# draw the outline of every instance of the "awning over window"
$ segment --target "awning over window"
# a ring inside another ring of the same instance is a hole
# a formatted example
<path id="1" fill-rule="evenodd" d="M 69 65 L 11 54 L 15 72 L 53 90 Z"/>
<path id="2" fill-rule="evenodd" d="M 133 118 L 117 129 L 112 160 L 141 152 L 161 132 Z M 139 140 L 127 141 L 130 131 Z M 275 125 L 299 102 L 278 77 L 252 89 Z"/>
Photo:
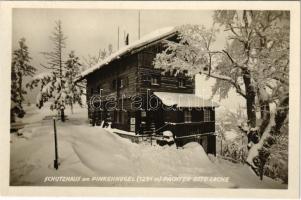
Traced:
<path id="1" fill-rule="evenodd" d="M 154 92 L 154 96 L 155 94 L 162 102 L 164 104 L 168 106 L 174 106 L 174 105 L 178 107 L 216 107 L 220 106 L 216 103 L 210 100 L 206 100 L 193 94 L 178 93 L 160 92 Z"/>

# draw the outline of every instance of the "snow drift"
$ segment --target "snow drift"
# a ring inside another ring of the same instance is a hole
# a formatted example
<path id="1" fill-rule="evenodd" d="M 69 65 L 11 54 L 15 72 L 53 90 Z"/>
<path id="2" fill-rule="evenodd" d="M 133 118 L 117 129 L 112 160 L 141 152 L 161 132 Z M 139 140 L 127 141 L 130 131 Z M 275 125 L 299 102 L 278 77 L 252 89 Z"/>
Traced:
<path id="1" fill-rule="evenodd" d="M 54 151 L 54 139 L 51 112 L 47 111 L 47 107 L 40 110 L 34 109 L 32 106 L 27 112 L 26 126 L 18 132 L 23 134 L 21 137 L 16 134 L 11 134 L 11 152 L 10 185 L 69 185 L 92 186 L 133 186 L 174 187 L 241 187 L 231 176 L 229 182 L 207 181 L 200 181 L 194 182 L 190 181 L 184 182 L 171 181 L 159 182 L 148 181 L 144 182 L 108 181 L 67 182 L 61 181 L 58 182 L 46 181 L 47 177 L 91 177 L 146 177 L 171 177 L 175 178 L 186 177 L 227 177 L 223 171 L 230 170 L 222 167 L 218 162 L 212 163 L 208 158 L 202 147 L 196 143 L 190 143 L 178 149 L 174 146 L 167 147 L 153 146 L 149 144 L 135 144 L 126 139 L 99 127 L 93 127 L 89 126 L 86 118 L 87 114 L 85 109 L 75 109 L 74 114 L 69 116 L 69 120 L 65 123 L 57 122 L 59 159 L 60 165 L 58 170 L 53 169 Z M 265 187 L 282 187 L 274 182 L 268 185 L 263 182 Z M 251 182 L 248 187 L 256 187 L 257 182 Z M 245 175 L 254 177 L 257 181 L 257 177 L 250 173 Z"/>

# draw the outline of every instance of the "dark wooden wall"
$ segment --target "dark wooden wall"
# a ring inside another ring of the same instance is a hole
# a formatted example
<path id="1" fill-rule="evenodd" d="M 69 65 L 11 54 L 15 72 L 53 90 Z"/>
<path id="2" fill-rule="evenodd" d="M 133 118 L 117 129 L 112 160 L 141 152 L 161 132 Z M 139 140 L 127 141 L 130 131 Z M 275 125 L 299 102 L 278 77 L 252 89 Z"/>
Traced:
<path id="1" fill-rule="evenodd" d="M 91 94 L 91 89 L 98 92 L 98 88 L 102 88 L 102 96 L 113 95 L 111 96 L 120 97 L 124 95 L 128 97 L 136 94 L 137 67 L 137 54 L 134 54 L 119 60 L 114 61 L 109 64 L 104 66 L 99 70 L 95 72 L 88 76 L 87 81 L 87 93 L 89 97 Z M 128 80 L 127 85 L 123 88 L 117 91 L 113 86 L 113 80 L 118 78 L 124 78 Z"/>
<path id="2" fill-rule="evenodd" d="M 143 49 L 142 51 L 138 52 L 138 76 L 137 89 L 137 93 L 142 94 L 146 94 L 146 90 L 161 92 L 167 92 L 190 93 L 194 93 L 194 79 L 190 78 L 184 74 L 180 74 L 177 76 L 172 75 L 173 72 L 165 72 L 161 69 L 155 69 L 153 62 L 156 54 L 161 52 L 164 48 L 164 43 L 160 42 L 153 45 Z M 159 85 L 152 85 L 149 77 L 154 77 L 158 78 Z M 184 87 L 179 87 L 178 83 L 180 79 L 184 81 Z"/>
<path id="3" fill-rule="evenodd" d="M 109 112 L 106 110 L 102 113 L 98 112 L 97 115 L 101 116 L 102 120 L 106 118 L 108 112 L 111 117 L 113 124 L 116 128 L 120 128 L 124 130 L 130 130 L 130 118 L 132 117 L 136 118 L 136 132 L 140 132 L 142 126 L 140 122 L 144 121 L 149 129 L 151 123 L 155 121 L 156 129 L 164 124 L 164 122 L 174 122 L 178 123 L 184 121 L 183 111 L 170 111 L 166 112 L 161 110 L 154 112 L 147 111 L 146 117 L 141 117 L 141 110 L 133 110 L 132 105 L 134 96 L 140 96 L 142 99 L 142 109 L 147 110 L 146 105 L 146 95 L 148 90 L 150 95 L 154 92 L 163 92 L 194 93 L 194 79 L 191 79 L 183 73 L 176 76 L 172 75 L 172 72 L 168 73 L 163 72 L 163 70 L 154 68 L 153 61 L 157 53 L 161 52 L 164 48 L 162 41 L 146 47 L 141 50 L 116 60 L 104 66 L 87 77 L 87 102 L 89 103 L 92 94 L 99 94 L 99 90 L 102 89 L 103 104 L 105 104 L 107 99 L 115 98 L 118 103 L 118 109 L 120 110 Z M 203 122 L 203 111 L 201 110 L 192 109 L 192 122 Z M 119 89 L 113 86 L 113 80 L 122 79 L 126 80 L 124 88 Z M 158 85 L 151 85 L 151 77 L 158 77 Z M 201 127 L 203 133 L 204 132 L 213 131 L 214 126 L 209 125 L 207 131 L 205 127 Z M 179 86 L 178 82 L 180 79 L 184 81 L 184 86 Z M 211 115 L 214 122 L 214 110 L 211 109 Z M 91 112 L 89 109 L 89 117 L 92 118 Z M 179 130 L 185 129 L 186 127 L 179 128 Z"/>
<path id="4" fill-rule="evenodd" d="M 112 62 L 108 65 L 103 66 L 101 69 L 96 71 L 87 77 L 87 99 L 88 107 L 91 107 L 89 103 L 90 99 L 93 94 L 99 94 L 102 88 L 101 95 L 103 100 L 102 105 L 110 105 L 107 103 L 115 99 L 117 103 L 119 109 L 121 109 L 121 99 L 123 99 L 122 104 L 123 109 L 123 113 L 110 112 L 111 118 L 113 122 L 117 120 L 117 115 L 123 115 L 122 118 L 124 118 L 124 124 L 128 125 L 129 118 L 132 114 L 128 113 L 131 107 L 130 102 L 131 104 L 130 98 L 134 95 L 136 95 L 137 79 L 137 62 L 138 64 L 137 53 L 129 56 Z M 119 89 L 116 82 L 114 86 L 113 80 L 124 79 L 124 87 Z M 90 119 L 92 117 L 92 113 L 90 108 L 88 114 Z M 100 115 L 99 113 L 96 115 Z M 105 115 L 102 116 L 106 117 Z"/>
<path id="5" fill-rule="evenodd" d="M 130 97 L 136 95 L 145 95 L 147 90 L 161 92 L 194 93 L 194 79 L 188 78 L 185 74 L 181 74 L 176 77 L 168 73 L 163 74 L 161 69 L 154 69 L 153 60 L 157 53 L 161 52 L 164 48 L 162 42 L 158 42 L 152 45 L 151 45 L 136 53 L 118 59 L 104 66 L 87 77 L 87 101 L 92 96 L 92 89 L 94 94 L 99 93 L 99 89 L 102 88 L 102 96 L 108 96 L 120 98 L 121 96 L 126 97 Z M 127 80 L 127 84 L 123 89 L 117 90 L 112 87 L 112 81 L 119 78 L 124 78 Z M 159 84 L 157 85 L 151 85 L 151 77 L 157 77 Z M 180 87 L 178 83 L 180 79 L 184 81 L 184 87 Z"/>

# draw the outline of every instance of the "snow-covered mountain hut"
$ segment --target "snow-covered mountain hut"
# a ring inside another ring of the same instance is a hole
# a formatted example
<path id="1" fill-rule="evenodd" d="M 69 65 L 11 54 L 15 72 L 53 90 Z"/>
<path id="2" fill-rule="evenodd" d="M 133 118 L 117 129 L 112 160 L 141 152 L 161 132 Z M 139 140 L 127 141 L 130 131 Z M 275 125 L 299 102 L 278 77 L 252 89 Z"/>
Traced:
<path id="1" fill-rule="evenodd" d="M 93 67 L 85 71 L 77 78 L 77 82 L 86 79 L 86 85 L 88 109 L 88 116 L 92 124 L 101 125 L 103 121 L 112 123 L 112 127 L 123 130 L 133 132 L 138 135 L 147 134 L 154 132 L 161 135 L 163 131 L 170 130 L 173 134 L 176 141 L 179 146 L 183 145 L 191 141 L 199 142 L 204 148 L 207 153 L 215 154 L 216 150 L 215 123 L 215 108 L 217 104 L 199 97 L 194 94 L 195 85 L 194 80 L 185 73 L 180 73 L 176 75 L 171 72 L 166 73 L 161 69 L 154 68 L 153 61 L 156 55 L 164 50 L 164 40 L 178 41 L 178 33 L 174 27 L 168 27 L 153 32 L 137 41 L 127 45 L 100 62 Z"/>

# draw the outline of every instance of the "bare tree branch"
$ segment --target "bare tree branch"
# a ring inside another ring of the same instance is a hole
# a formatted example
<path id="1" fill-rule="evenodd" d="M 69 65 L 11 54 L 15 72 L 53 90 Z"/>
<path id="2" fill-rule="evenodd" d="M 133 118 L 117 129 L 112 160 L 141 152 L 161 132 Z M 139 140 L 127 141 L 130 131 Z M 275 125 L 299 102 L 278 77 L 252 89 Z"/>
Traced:
<path id="1" fill-rule="evenodd" d="M 212 74 L 202 72 L 201 74 L 203 74 L 209 77 L 225 81 L 229 83 L 235 87 L 237 93 L 238 93 L 245 98 L 247 98 L 246 94 L 243 92 L 239 84 L 231 78 L 227 76 Z"/>

